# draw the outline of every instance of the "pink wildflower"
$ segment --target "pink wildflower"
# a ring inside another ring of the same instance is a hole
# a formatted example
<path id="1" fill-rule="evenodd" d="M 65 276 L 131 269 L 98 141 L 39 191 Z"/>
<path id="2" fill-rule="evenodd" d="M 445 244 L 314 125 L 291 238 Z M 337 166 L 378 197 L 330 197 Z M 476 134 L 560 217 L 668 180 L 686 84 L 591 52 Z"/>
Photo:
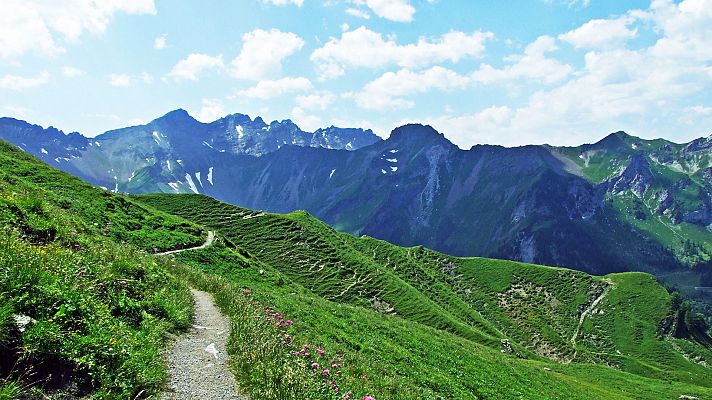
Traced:
<path id="1" fill-rule="evenodd" d="M 322 376 L 327 377 L 330 375 L 330 370 L 328 369 L 324 369 L 322 372 Z"/>
<path id="2" fill-rule="evenodd" d="M 315 369 L 319 367 L 319 363 L 315 362 L 314 361 L 311 365 L 311 367 Z"/>

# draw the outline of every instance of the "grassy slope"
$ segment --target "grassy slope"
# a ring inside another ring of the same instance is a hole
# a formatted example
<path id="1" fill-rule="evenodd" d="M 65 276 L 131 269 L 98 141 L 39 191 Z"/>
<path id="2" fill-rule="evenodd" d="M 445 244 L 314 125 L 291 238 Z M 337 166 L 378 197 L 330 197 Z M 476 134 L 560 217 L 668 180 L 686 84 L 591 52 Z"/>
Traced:
<path id="1" fill-rule="evenodd" d="M 165 377 L 165 368 L 160 356 L 165 332 L 187 327 L 190 323 L 192 302 L 186 286 L 167 273 L 152 257 L 139 250 L 168 249 L 203 242 L 201 228 L 180 218 L 157 211 L 123 196 L 105 192 L 44 164 L 10 145 L 0 142 L 0 397 L 15 397 L 21 391 L 31 393 L 71 387 L 74 394 L 92 393 L 97 398 L 127 398 L 144 397 L 159 390 Z M 19 315 L 31 318 L 22 333 L 17 327 L 15 320 Z"/>
<path id="2" fill-rule="evenodd" d="M 616 274 L 602 279 L 574 271 L 486 259 L 457 259 L 419 248 L 404 249 L 378 240 L 340 234 L 301 211 L 283 216 L 264 214 L 221 203 L 203 196 L 141 195 L 140 201 L 218 229 L 226 244 L 209 249 L 184 253 L 177 258 L 210 273 L 225 277 L 236 286 L 252 289 L 258 297 L 294 319 L 296 332 L 332 351 L 342 353 L 370 377 L 366 386 L 380 398 L 486 398 L 675 398 L 682 394 L 711 395 L 712 377 L 708 368 L 689 362 L 673 349 L 672 340 L 658 340 L 657 327 L 669 310 L 669 296 L 648 274 Z M 570 342 L 581 312 L 608 287 L 609 293 L 580 328 L 576 346 Z M 511 338 L 516 351 L 526 355 L 529 360 L 518 360 L 510 353 L 500 353 L 500 338 Z M 709 351 L 688 341 L 682 341 L 698 354 L 711 360 Z M 549 356 L 572 364 L 556 364 L 541 356 Z"/>

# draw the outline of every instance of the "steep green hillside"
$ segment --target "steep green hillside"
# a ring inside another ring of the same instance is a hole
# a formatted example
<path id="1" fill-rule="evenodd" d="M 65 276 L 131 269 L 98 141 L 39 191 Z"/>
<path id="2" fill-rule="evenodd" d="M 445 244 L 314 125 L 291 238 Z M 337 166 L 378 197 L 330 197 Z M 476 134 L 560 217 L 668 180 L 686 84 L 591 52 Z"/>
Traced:
<path id="1" fill-rule="evenodd" d="M 439 398 L 478 399 L 520 398 L 525 399 L 649 399 L 712 396 L 712 375 L 706 365 L 712 357 L 704 327 L 684 303 L 660 287 L 650 275 L 633 273 L 595 277 L 571 270 L 487 259 L 451 257 L 419 247 L 402 248 L 377 239 L 340 234 L 304 212 L 280 215 L 242 209 L 199 195 L 155 195 L 132 198 L 98 189 L 49 167 L 9 145 L 0 145 L 0 397 L 90 395 L 96 398 L 146 398 L 159 392 L 166 376 L 160 353 L 166 332 L 180 330 L 190 324 L 191 305 L 185 282 L 215 293 L 217 302 L 234 322 L 229 348 L 238 382 L 255 399 L 341 398 L 351 390 L 350 398 L 403 399 Z M 218 242 L 209 248 L 179 253 L 173 260 L 151 256 L 154 249 L 178 248 L 203 242 L 203 226 L 218 230 Z"/>
<path id="2" fill-rule="evenodd" d="M 281 215 L 253 211 L 225 204 L 200 195 L 138 195 L 139 201 L 216 229 L 224 239 L 224 246 L 183 253 L 177 259 L 213 274 L 223 276 L 237 286 L 252 289 L 254 296 L 295 320 L 294 331 L 334 352 L 340 353 L 367 372 L 369 392 L 384 398 L 439 398 L 514 398 L 672 398 L 691 393 L 709 397 L 712 376 L 706 364 L 712 357 L 706 337 L 690 325 L 686 338 L 672 338 L 682 318 L 671 297 L 649 274 L 615 274 L 600 278 L 570 270 L 487 259 L 450 257 L 418 247 L 403 248 L 367 237 L 358 238 L 339 233 L 303 212 Z M 238 357 L 239 343 L 234 343 Z"/>
<path id="3" fill-rule="evenodd" d="M 0 141 L 0 398 L 14 398 L 20 394 L 40 398 L 58 391 L 77 396 L 91 394 L 97 398 L 142 398 L 159 391 L 165 378 L 165 368 L 160 356 L 165 332 L 184 328 L 190 325 L 192 302 L 186 286 L 171 276 L 141 249 L 149 250 L 174 248 L 202 242 L 201 228 L 180 218 L 151 209 L 126 197 L 108 193 L 52 168 L 7 144 Z"/>

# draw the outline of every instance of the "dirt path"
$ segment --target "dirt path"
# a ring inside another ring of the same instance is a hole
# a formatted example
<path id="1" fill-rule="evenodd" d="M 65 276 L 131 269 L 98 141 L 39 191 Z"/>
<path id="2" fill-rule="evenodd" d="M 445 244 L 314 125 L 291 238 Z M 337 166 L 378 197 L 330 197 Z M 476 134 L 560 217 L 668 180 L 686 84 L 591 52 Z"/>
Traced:
<path id="1" fill-rule="evenodd" d="M 178 253 L 189 250 L 194 250 L 201 249 L 205 248 L 209 246 L 213 243 L 215 235 L 214 231 L 208 231 L 208 235 L 206 241 L 202 245 L 195 247 L 185 249 L 181 249 L 164 252 L 160 253 L 156 253 L 155 255 L 169 255 Z"/>
<path id="2" fill-rule="evenodd" d="M 160 398 L 166 400 L 201 399 L 226 399 L 247 400 L 248 397 L 238 394 L 234 378 L 227 365 L 228 358 L 225 345 L 230 332 L 230 320 L 217 309 L 210 294 L 196 290 L 191 290 L 195 304 L 195 319 L 194 324 L 190 331 L 176 340 L 166 359 L 168 364 L 170 381 L 166 392 Z"/>

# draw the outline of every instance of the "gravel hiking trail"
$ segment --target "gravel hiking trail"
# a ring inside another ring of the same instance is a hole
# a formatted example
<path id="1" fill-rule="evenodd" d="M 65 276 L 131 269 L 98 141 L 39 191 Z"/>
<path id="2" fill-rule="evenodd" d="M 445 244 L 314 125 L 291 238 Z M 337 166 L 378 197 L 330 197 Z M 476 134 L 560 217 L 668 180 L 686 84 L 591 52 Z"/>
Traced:
<path id="1" fill-rule="evenodd" d="M 169 379 L 168 388 L 160 398 L 165 400 L 202 399 L 226 399 L 248 400 L 248 397 L 239 394 L 235 380 L 227 365 L 228 359 L 225 345 L 230 332 L 230 320 L 217 309 L 210 294 L 196 290 L 191 290 L 195 305 L 195 321 L 189 332 L 177 338 L 166 358 L 168 366 Z"/>
<path id="2" fill-rule="evenodd" d="M 206 240 L 202 245 L 195 247 L 175 250 L 158 253 L 154 254 L 157 255 L 162 255 L 160 256 L 170 255 L 182 252 L 184 251 L 201 249 L 205 248 L 209 246 L 213 243 L 215 235 L 214 231 L 208 231 L 208 234 Z"/>
<path id="3" fill-rule="evenodd" d="M 169 379 L 167 390 L 160 397 L 164 400 L 196 400 L 201 399 L 248 400 L 249 398 L 238 393 L 235 379 L 228 367 L 228 357 L 226 349 L 226 342 L 230 332 L 230 320 L 215 306 L 212 296 L 206 292 L 190 289 L 194 302 L 194 322 L 189 332 L 176 338 L 170 351 L 166 356 Z M 196 247 L 165 252 L 155 255 L 170 255 L 186 251 L 206 248 L 212 244 L 215 236 L 214 231 L 209 231 L 205 243 Z"/>

